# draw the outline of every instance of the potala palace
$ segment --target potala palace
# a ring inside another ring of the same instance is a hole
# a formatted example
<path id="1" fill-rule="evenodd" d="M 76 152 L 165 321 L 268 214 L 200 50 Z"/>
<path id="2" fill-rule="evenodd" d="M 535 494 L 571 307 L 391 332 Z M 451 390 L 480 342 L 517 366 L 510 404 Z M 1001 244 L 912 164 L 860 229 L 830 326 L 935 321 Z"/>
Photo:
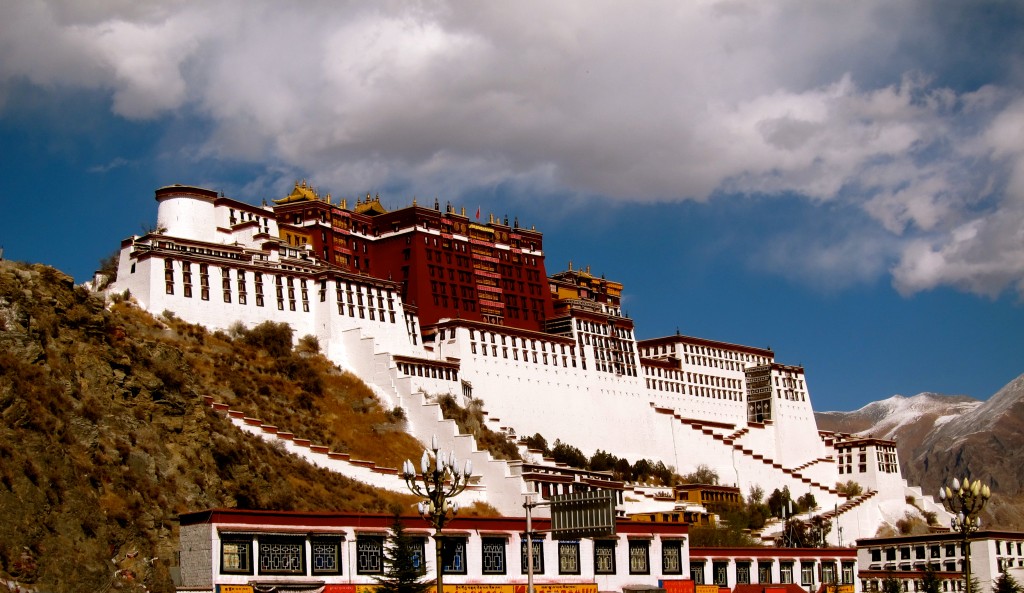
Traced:
<path id="1" fill-rule="evenodd" d="M 756 484 L 768 492 L 787 485 L 794 498 L 810 492 L 834 526 L 828 537 L 835 545 L 874 535 L 881 524 L 903 517 L 911 497 L 917 507 L 947 517 L 942 508 L 902 478 L 893 442 L 817 430 L 804 368 L 777 361 L 772 350 L 677 334 L 637 341 L 633 321 L 619 307 L 623 285 L 575 267 L 548 274 L 541 231 L 436 202 L 387 211 L 376 197 L 334 201 L 303 182 L 271 205 L 252 205 L 202 188 L 176 185 L 157 189 L 158 215 L 154 232 L 122 240 L 117 277 L 109 292 L 129 291 L 141 306 L 156 313 L 169 309 L 184 320 L 223 329 L 237 322 L 250 326 L 269 320 L 290 323 L 297 336 L 313 334 L 328 357 L 367 382 L 387 405 L 405 409 L 411 433 L 426 444 L 434 434 L 461 459 L 473 459 L 474 485 L 460 497 L 488 502 L 506 516 L 521 516 L 524 493 L 534 491 L 546 495 L 600 487 L 616 489 L 622 516 L 700 509 L 701 501 L 682 501 L 663 488 L 618 482 L 606 474 L 563 467 L 528 452 L 523 463 L 494 460 L 441 416 L 435 398 L 440 394 L 483 400 L 491 428 L 513 437 L 539 434 L 573 445 L 589 455 L 599 448 L 629 459 L 658 459 L 682 474 L 706 464 L 744 495 Z M 347 457 L 264 428 L 258 420 L 234 415 L 237 426 L 267 439 L 285 439 L 287 447 L 312 461 L 388 489 L 405 491 L 404 482 L 391 470 L 348 463 Z M 836 483 L 859 482 L 864 494 L 849 499 L 836 492 Z"/>

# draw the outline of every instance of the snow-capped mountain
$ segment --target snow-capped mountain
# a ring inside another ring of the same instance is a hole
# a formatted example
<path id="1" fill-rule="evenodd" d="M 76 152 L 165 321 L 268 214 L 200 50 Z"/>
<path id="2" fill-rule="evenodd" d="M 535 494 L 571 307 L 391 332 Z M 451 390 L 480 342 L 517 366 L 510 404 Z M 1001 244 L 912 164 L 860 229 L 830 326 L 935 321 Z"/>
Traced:
<path id="1" fill-rule="evenodd" d="M 860 434 L 895 440 L 904 477 L 931 493 L 954 477 L 970 476 L 991 483 L 994 495 L 990 508 L 990 519 L 1001 528 L 1024 529 L 1024 401 L 1024 375 L 1020 375 L 985 401 L 965 396 L 948 396 L 925 392 L 908 398 L 898 395 L 851 412 L 822 412 L 815 415 L 820 429 Z"/>

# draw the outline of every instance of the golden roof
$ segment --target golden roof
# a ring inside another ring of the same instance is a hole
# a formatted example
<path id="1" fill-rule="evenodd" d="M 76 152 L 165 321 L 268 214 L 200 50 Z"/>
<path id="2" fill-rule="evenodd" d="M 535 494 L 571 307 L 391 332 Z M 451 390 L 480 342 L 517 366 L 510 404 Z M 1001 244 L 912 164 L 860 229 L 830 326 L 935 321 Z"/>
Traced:
<path id="1" fill-rule="evenodd" d="M 387 211 L 380 202 L 378 194 L 372 198 L 368 192 L 365 202 L 358 202 L 354 211 L 355 213 L 373 216 L 387 213 Z"/>
<path id="2" fill-rule="evenodd" d="M 303 201 L 320 201 L 321 199 L 318 193 L 312 186 L 304 180 L 300 182 L 296 182 L 293 190 L 289 195 L 284 198 L 272 201 L 276 204 L 286 204 Z"/>

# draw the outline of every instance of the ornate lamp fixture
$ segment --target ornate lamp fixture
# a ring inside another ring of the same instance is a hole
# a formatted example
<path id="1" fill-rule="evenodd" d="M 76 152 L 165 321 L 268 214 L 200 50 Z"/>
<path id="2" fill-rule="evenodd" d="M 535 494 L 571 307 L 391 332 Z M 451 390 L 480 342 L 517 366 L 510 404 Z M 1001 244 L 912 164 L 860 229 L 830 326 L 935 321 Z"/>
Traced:
<path id="1" fill-rule="evenodd" d="M 943 505 L 953 516 L 951 520 L 951 529 L 961 535 L 961 548 L 964 559 L 963 568 L 965 588 L 966 593 L 971 593 L 971 573 L 969 536 L 980 528 L 980 513 L 991 497 L 991 488 L 987 485 L 982 485 L 980 479 L 972 482 L 965 477 L 962 483 L 954 478 L 951 485 L 940 489 L 939 497 Z"/>
<path id="2" fill-rule="evenodd" d="M 431 442 L 432 458 L 426 450 L 423 454 L 418 475 L 410 459 L 403 463 L 402 476 L 411 492 L 422 499 L 418 504 L 418 512 L 434 527 L 436 582 L 436 593 L 443 593 L 442 536 L 443 527 L 458 513 L 458 502 L 452 499 L 466 489 L 473 467 L 468 459 L 462 471 L 458 470 L 458 463 L 453 451 L 447 454 L 439 453 L 437 437 L 434 435 Z"/>

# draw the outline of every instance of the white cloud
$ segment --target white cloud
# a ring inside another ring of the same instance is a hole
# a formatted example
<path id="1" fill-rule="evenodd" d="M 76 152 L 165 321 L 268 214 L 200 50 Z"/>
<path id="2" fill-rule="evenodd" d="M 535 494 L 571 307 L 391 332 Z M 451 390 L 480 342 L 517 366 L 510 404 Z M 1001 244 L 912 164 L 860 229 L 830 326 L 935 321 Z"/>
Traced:
<path id="1" fill-rule="evenodd" d="M 513 181 L 518 187 L 632 200 L 705 200 L 729 194 L 800 194 L 820 203 L 842 201 L 863 209 L 888 239 L 853 276 L 866 279 L 890 266 L 896 287 L 907 294 L 946 284 L 988 296 L 1021 283 L 1018 236 L 1022 225 L 1024 102 L 1012 100 L 1015 90 L 992 85 L 966 93 L 889 66 L 908 55 L 917 37 L 942 36 L 923 24 L 928 3 L 760 1 L 642 2 L 524 2 L 496 4 L 308 2 L 298 6 L 266 0 L 187 2 L 49 2 L 28 0 L 0 5 L 0 85 L 23 79 L 36 84 L 109 89 L 117 115 L 147 119 L 173 113 L 203 116 L 211 125 L 198 156 L 267 163 L 269 171 L 306 171 L 320 185 L 343 193 L 402 186 L 423 197 Z M 850 238 L 810 250 L 778 248 L 816 277 L 832 272 L 848 279 L 851 260 L 861 256 Z"/>

